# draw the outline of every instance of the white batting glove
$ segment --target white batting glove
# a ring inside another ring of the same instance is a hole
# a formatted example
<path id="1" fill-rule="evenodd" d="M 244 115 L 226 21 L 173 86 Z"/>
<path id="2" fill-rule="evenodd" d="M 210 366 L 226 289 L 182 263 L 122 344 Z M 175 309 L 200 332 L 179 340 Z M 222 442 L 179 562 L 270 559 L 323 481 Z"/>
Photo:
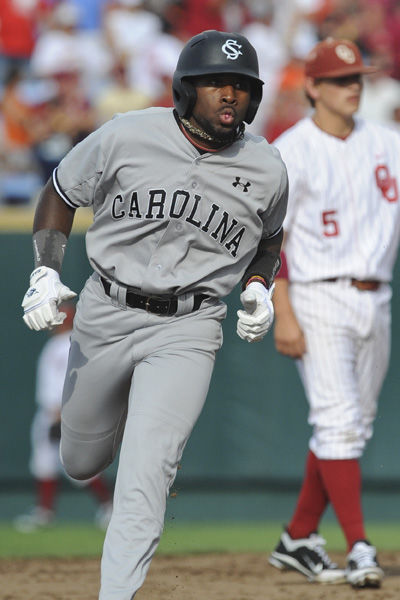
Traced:
<path id="1" fill-rule="evenodd" d="M 58 305 L 63 301 L 71 299 L 77 294 L 61 283 L 58 272 L 48 267 L 43 266 L 36 269 L 31 273 L 30 280 L 30 286 L 25 295 L 22 302 L 22 306 L 24 310 L 23 320 L 29 328 L 34 330 L 51 329 L 56 326 L 62 324 L 67 314 L 58 311 Z"/>
<path id="2" fill-rule="evenodd" d="M 262 284 L 258 282 L 251 282 L 239 297 L 245 310 L 237 310 L 238 317 L 237 332 L 240 338 L 249 342 L 256 342 L 261 340 L 269 330 L 273 322 L 274 316 L 274 310 L 272 300 L 271 300 L 275 285 L 273 284 L 269 290 Z"/>

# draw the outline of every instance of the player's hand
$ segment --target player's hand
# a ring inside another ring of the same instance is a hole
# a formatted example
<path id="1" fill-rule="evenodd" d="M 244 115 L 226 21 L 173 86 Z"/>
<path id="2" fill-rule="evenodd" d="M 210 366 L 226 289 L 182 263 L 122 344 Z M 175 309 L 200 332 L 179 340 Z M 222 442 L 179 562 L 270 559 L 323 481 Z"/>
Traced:
<path id="1" fill-rule="evenodd" d="M 276 315 L 274 334 L 276 348 L 278 352 L 284 355 L 295 359 L 300 358 L 306 351 L 306 346 L 303 332 L 295 316 L 292 312 L 285 312 L 285 314 L 280 315 Z"/>
<path id="2" fill-rule="evenodd" d="M 25 295 L 22 302 L 22 306 L 24 310 L 23 320 L 29 328 L 34 330 L 51 329 L 56 326 L 62 324 L 67 315 L 63 312 L 59 312 L 58 307 L 61 302 L 71 299 L 77 295 L 60 281 L 59 274 L 54 270 L 48 267 L 43 266 L 36 269 L 31 273 L 30 280 L 30 286 Z"/>
<path id="3" fill-rule="evenodd" d="M 238 310 L 237 334 L 240 338 L 249 342 L 256 342 L 261 340 L 271 327 L 274 317 L 274 310 L 271 298 L 274 290 L 274 284 L 269 290 L 262 284 L 258 282 L 251 282 L 239 297 L 245 310 Z"/>

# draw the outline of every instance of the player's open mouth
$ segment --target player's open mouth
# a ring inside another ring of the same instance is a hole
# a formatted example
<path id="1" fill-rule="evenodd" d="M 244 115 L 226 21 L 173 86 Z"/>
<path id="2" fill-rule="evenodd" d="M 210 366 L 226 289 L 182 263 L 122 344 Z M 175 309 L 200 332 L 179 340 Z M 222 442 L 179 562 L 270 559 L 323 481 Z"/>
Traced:
<path id="1" fill-rule="evenodd" d="M 222 124 L 225 125 L 231 125 L 234 123 L 235 119 L 235 112 L 231 109 L 225 109 L 219 113 L 219 117 Z"/>

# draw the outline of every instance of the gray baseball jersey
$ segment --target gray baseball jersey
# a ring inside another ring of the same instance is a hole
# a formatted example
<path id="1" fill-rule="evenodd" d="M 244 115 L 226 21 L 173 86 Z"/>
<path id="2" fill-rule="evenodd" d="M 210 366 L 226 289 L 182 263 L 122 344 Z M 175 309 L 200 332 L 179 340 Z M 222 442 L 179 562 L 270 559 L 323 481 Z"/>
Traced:
<path id="1" fill-rule="evenodd" d="M 181 132 L 170 108 L 151 108 L 123 114 L 112 120 L 86 138 L 63 159 L 54 174 L 54 183 L 61 196 L 73 208 L 93 205 L 94 221 L 87 234 L 87 253 L 94 270 L 104 277 L 152 294 L 179 294 L 195 290 L 212 296 L 223 297 L 230 293 L 254 256 L 261 238 L 273 235 L 281 226 L 286 208 L 286 172 L 278 152 L 262 138 L 249 135 L 220 152 L 201 155 Z"/>

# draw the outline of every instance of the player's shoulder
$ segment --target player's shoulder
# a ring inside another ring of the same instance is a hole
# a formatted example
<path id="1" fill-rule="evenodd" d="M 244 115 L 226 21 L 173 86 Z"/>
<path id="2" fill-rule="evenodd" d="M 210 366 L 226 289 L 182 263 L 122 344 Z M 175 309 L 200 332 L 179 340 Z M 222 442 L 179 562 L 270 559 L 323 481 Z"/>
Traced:
<path id="1" fill-rule="evenodd" d="M 114 115 L 112 119 L 107 122 L 103 125 L 103 130 L 105 134 L 124 133 L 129 134 L 134 126 L 136 132 L 142 128 L 148 131 L 152 129 L 159 129 L 166 125 L 170 120 L 171 124 L 174 120 L 172 108 L 160 107 L 151 107 L 139 110 L 134 110 L 123 113 L 118 113 Z"/>
<path id="2" fill-rule="evenodd" d="M 250 133 L 245 133 L 242 146 L 241 166 L 248 168 L 250 172 L 258 173 L 258 182 L 264 190 L 266 185 L 269 190 L 273 188 L 278 189 L 283 189 L 287 184 L 287 169 L 279 150 L 273 146 L 262 136 L 256 136 Z"/>
<path id="3" fill-rule="evenodd" d="M 138 110 L 134 110 L 123 113 L 118 113 L 114 115 L 111 121 L 117 123 L 133 121 L 138 121 L 142 120 L 147 121 L 151 121 L 158 120 L 156 121 L 164 120 L 173 114 L 173 107 L 158 107 L 154 106 Z"/>
<path id="4" fill-rule="evenodd" d="M 311 118 L 305 117 L 296 122 L 296 123 L 279 135 L 273 142 L 273 146 L 274 146 L 280 149 L 284 148 L 288 146 L 293 147 L 309 141 L 311 136 L 315 133 L 313 124 Z"/>
<path id="5" fill-rule="evenodd" d="M 280 164 L 284 167 L 279 150 L 268 142 L 263 136 L 255 135 L 245 132 L 243 140 L 244 144 L 243 145 L 245 154 L 249 157 L 255 158 L 257 156 L 259 160 L 264 163 L 266 160 L 273 163 Z"/>
<path id="6" fill-rule="evenodd" d="M 400 129 L 395 127 L 388 124 L 378 122 L 371 120 L 367 120 L 361 117 L 355 117 L 356 128 L 360 135 L 366 135 L 371 137 L 375 137 L 391 141 L 395 144 L 400 144 Z"/>

